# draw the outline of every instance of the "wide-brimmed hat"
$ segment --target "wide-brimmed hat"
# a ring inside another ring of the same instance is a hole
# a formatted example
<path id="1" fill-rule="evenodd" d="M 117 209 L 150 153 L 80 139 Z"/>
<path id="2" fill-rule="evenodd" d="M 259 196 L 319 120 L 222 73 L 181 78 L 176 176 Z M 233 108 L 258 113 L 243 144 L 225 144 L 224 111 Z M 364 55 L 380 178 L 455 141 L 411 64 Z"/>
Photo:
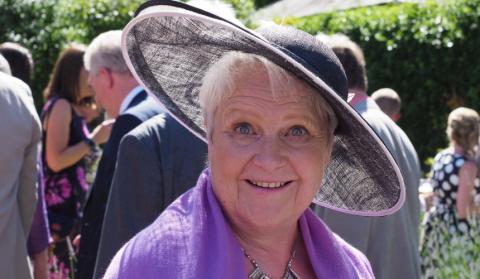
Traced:
<path id="1" fill-rule="evenodd" d="M 318 90 L 334 110 L 340 123 L 336 130 L 330 164 L 326 169 L 320 190 L 314 199 L 315 203 L 345 213 L 368 216 L 379 216 L 391 214 L 398 210 L 404 202 L 405 190 L 401 174 L 393 158 L 385 146 L 368 124 L 364 120 L 347 102 L 348 89 L 345 75 L 340 63 L 332 51 L 309 34 L 292 28 L 276 26 L 267 27 L 256 32 L 213 14 L 180 2 L 163 0 L 147 2 L 139 8 L 134 19 L 124 28 L 122 42 L 123 52 L 128 65 L 135 76 L 148 92 L 154 95 L 171 114 L 191 131 L 205 141 L 206 139 L 199 99 L 199 90 L 206 71 L 225 54 L 232 51 L 255 54 L 264 57 L 302 79 Z"/>

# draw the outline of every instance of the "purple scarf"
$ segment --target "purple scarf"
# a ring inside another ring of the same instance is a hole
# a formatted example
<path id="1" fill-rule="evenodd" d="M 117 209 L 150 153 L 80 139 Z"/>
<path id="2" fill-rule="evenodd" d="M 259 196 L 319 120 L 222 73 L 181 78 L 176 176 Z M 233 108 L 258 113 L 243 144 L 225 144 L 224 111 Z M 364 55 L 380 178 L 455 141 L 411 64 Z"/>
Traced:
<path id="1" fill-rule="evenodd" d="M 231 278 L 246 279 L 247 275 L 244 269 L 245 258 L 241 250 L 239 243 L 229 225 L 212 190 L 210 174 L 208 168 L 200 176 L 196 186 L 173 202 L 153 223 L 130 240 L 117 254 L 112 261 L 106 273 L 104 278 Z M 363 254 L 332 233 L 308 208 L 299 219 L 301 232 L 311 263 L 318 278 L 374 278 L 369 262 Z"/>

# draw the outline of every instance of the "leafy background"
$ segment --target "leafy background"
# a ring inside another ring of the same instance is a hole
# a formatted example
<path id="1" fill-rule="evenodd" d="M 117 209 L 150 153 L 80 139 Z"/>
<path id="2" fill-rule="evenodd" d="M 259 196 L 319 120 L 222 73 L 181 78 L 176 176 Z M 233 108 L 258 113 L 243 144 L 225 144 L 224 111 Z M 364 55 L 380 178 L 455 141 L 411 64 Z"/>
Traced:
<path id="1" fill-rule="evenodd" d="M 375 6 L 300 18 L 283 18 L 278 22 L 294 26 L 312 34 L 320 32 L 329 34 L 339 32 L 344 33 L 360 44 L 365 53 L 369 80 L 369 92 L 384 87 L 390 87 L 398 91 L 402 99 L 402 117 L 399 124 L 406 132 L 414 144 L 423 163 L 424 170 L 428 171 L 428 161 L 439 149 L 446 146 L 445 128 L 447 115 L 452 109 L 461 105 L 480 109 L 480 67 L 478 49 L 480 45 L 480 0 L 454 0 L 440 3 L 430 2 L 419 4 L 402 4 Z M 35 63 L 32 85 L 37 108 L 41 108 L 43 101 L 41 93 L 47 82 L 54 63 L 61 49 L 71 42 L 87 43 L 98 34 L 107 30 L 120 29 L 132 18 L 134 12 L 143 0 L 0 0 L 0 42 L 7 41 L 17 42 L 31 49 Z M 239 18 L 252 27 L 256 24 L 249 19 L 256 8 L 269 4 L 272 0 L 227 0 L 235 9 Z"/>
<path id="2" fill-rule="evenodd" d="M 480 107 L 480 72 L 478 46 L 480 46 L 480 0 L 458 0 L 456 1 L 445 1 L 441 4 L 430 2 L 423 4 L 415 4 L 387 5 L 363 8 L 341 12 L 325 14 L 297 19 L 293 18 L 282 21 L 313 34 L 322 33 L 344 33 L 358 43 L 364 51 L 366 59 L 370 93 L 382 87 L 394 88 L 402 98 L 401 118 L 399 124 L 406 132 L 412 141 L 423 163 L 424 170 L 428 171 L 431 158 L 439 149 L 447 145 L 445 130 L 447 118 L 450 111 L 459 106 L 472 107 L 478 111 Z"/>

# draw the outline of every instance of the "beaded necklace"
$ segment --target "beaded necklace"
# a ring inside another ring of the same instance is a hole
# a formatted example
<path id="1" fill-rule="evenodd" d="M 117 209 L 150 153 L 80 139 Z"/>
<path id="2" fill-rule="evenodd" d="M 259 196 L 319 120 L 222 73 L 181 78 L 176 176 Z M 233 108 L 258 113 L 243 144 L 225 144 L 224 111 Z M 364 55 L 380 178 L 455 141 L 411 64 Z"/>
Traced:
<path id="1" fill-rule="evenodd" d="M 244 254 L 254 267 L 254 270 L 249 274 L 248 278 L 251 279 L 272 279 L 266 275 L 262 270 L 259 264 L 249 255 L 248 255 L 244 249 L 242 249 Z M 295 258 L 296 251 L 294 249 L 290 258 L 287 264 L 284 275 L 283 274 L 282 279 L 300 279 L 299 275 L 293 270 L 293 262 Z"/>

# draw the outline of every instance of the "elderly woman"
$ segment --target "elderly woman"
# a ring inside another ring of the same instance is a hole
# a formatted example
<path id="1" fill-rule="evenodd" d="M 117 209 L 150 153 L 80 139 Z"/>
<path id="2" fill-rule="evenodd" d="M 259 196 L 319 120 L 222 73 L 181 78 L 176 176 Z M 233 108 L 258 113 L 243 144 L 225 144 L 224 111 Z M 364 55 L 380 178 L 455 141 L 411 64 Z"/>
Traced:
<path id="1" fill-rule="evenodd" d="M 433 205 L 425 220 L 425 232 L 421 251 L 422 257 L 422 270 L 427 278 L 434 278 L 436 270 L 445 256 L 446 248 L 453 243 L 462 242 L 462 246 L 458 245 L 457 249 L 463 249 L 459 253 L 469 256 L 469 252 L 464 247 L 474 247 L 472 240 L 471 227 L 468 219 L 480 212 L 480 192 L 479 181 L 477 177 L 477 166 L 475 162 L 475 158 L 478 147 L 480 117 L 476 111 L 465 107 L 461 107 L 454 110 L 449 114 L 446 132 L 450 143 L 448 148 L 435 155 L 431 176 L 434 193 Z M 473 260 L 468 257 L 467 261 Z"/>
<path id="2" fill-rule="evenodd" d="M 347 82 L 339 62 L 331 51 L 309 35 L 298 30 L 271 26 L 255 33 L 204 11 L 173 1 L 162 1 L 160 6 L 143 5 L 138 16 L 124 29 L 125 55 L 137 77 L 179 121 L 208 143 L 208 167 L 200 177 L 196 186 L 169 206 L 155 222 L 127 243 L 116 255 L 106 273 L 105 278 L 283 278 L 374 278 L 369 263 L 363 255 L 330 231 L 308 208 L 312 201 L 343 212 L 364 215 L 386 215 L 401 207 L 404 197 L 403 187 L 399 172 L 390 155 L 374 133 L 346 102 Z"/>

